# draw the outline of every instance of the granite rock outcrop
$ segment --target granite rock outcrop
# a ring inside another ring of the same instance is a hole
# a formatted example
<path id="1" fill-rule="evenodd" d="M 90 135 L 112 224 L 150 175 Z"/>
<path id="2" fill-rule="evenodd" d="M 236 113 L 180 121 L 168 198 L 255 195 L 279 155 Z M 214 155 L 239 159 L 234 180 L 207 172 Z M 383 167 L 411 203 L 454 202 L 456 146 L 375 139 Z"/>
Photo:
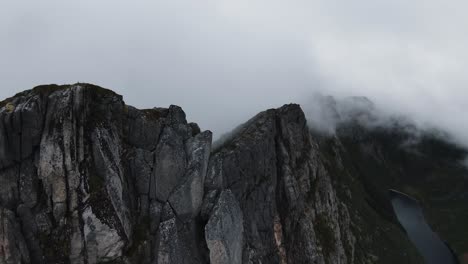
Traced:
<path id="1" fill-rule="evenodd" d="M 359 166 L 367 153 L 355 139 L 345 128 L 335 135 L 319 135 L 310 130 L 300 105 L 291 104 L 261 112 L 213 147 L 211 131 L 201 131 L 197 124 L 188 122 L 182 109 L 176 106 L 140 110 L 125 104 L 121 96 L 109 90 L 89 84 L 78 83 L 73 85 L 45 85 L 23 92 L 0 103 L 0 264 L 27 263 L 146 263 L 150 264 L 189 263 L 242 264 L 279 263 L 354 264 L 367 263 L 423 263 L 407 238 L 381 193 L 382 187 L 371 188 L 375 182 L 367 177 L 369 172 Z M 380 157 L 375 148 L 368 148 L 372 153 L 372 162 Z"/>

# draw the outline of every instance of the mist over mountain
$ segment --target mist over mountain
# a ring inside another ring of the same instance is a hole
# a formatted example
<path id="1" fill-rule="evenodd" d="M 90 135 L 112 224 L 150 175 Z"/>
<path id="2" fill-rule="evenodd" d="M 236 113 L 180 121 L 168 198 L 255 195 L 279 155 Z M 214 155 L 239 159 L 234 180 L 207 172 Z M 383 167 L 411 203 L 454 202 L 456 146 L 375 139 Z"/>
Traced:
<path id="1" fill-rule="evenodd" d="M 331 135 L 335 135 L 340 127 L 355 123 L 369 130 L 381 129 L 394 130 L 398 130 L 409 135 L 406 145 L 410 146 L 417 143 L 423 137 L 429 135 L 444 141 L 450 142 L 464 148 L 468 147 L 462 137 L 458 134 L 451 132 L 436 124 L 418 122 L 407 115 L 389 112 L 384 110 L 366 97 L 358 96 L 339 98 L 317 94 L 307 103 L 303 104 L 304 111 L 308 120 L 308 124 L 311 130 L 321 133 Z"/>
<path id="2" fill-rule="evenodd" d="M 384 1 L 362 0 L 345 3 L 336 0 L 328 1 L 209 0 L 201 2 L 188 0 L 160 1 L 95 1 L 87 0 L 71 3 L 52 0 L 38 1 L 5 1 L 0 4 L 0 97 L 5 98 L 39 84 L 89 82 L 108 87 L 125 96 L 127 103 L 142 108 L 175 104 L 184 108 L 192 120 L 213 131 L 215 139 L 264 109 L 275 108 L 291 102 L 306 106 L 315 93 L 341 98 L 352 96 L 366 96 L 380 109 L 390 114 L 406 116 L 418 124 L 429 124 L 452 134 L 461 142 L 467 142 L 468 123 L 466 118 L 468 95 L 466 70 L 468 61 L 466 25 L 467 19 L 463 11 L 467 9 L 467 2 L 455 0 L 448 4 L 438 0 L 427 0 L 423 5 L 401 0 L 388 2 Z"/>
<path id="3" fill-rule="evenodd" d="M 0 6 L 0 264 L 87 264 L 102 263 L 125 264 L 252 264 L 263 263 L 368 264 L 420 263 L 468 261 L 468 96 L 468 29 L 467 1 L 428 0 L 421 2 L 366 0 L 347 1 L 329 0 L 204 0 L 136 1 L 90 0 L 1 1 Z"/>
<path id="4" fill-rule="evenodd" d="M 468 152 L 435 133 L 428 133 L 398 119 L 391 125 L 376 118 L 372 103 L 364 97 L 349 98 L 341 102 L 330 97 L 322 97 L 320 101 L 325 103 L 331 126 L 321 125 L 322 130 L 316 130 L 299 104 L 289 104 L 257 113 L 216 144 L 212 146 L 212 133 L 187 120 L 185 112 L 179 107 L 140 109 L 124 104 L 123 97 L 110 90 L 86 83 L 70 85 L 42 85 L 0 102 L 0 227 L 0 263 L 142 263 L 173 264 L 310 263 L 424 263 L 423 257 L 437 256 L 451 259 L 461 258 L 468 252 L 467 207 L 468 195 L 467 168 L 461 165 Z M 420 251 L 421 245 L 412 243 L 396 216 L 388 193 L 390 189 L 399 190 L 417 199 L 427 221 L 426 232 L 437 232 L 443 253 Z"/>

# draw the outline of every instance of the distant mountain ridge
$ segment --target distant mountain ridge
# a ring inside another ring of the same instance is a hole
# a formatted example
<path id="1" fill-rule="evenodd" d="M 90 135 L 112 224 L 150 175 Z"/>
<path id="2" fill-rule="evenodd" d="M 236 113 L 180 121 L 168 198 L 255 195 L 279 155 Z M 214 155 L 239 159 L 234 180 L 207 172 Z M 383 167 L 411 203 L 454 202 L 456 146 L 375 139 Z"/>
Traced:
<path id="1" fill-rule="evenodd" d="M 211 131 L 201 131 L 197 124 L 187 122 L 184 111 L 178 106 L 140 110 L 125 104 L 122 97 L 109 90 L 89 84 L 80 83 L 66 86 L 49 85 L 36 87 L 0 102 L 0 263 L 217 263 L 319 263 L 424 263 L 397 221 L 386 193 L 389 188 L 401 190 L 421 200 L 431 225 L 461 256 L 468 248 L 468 177 L 468 169 L 462 165 L 468 151 L 436 136 L 422 132 L 417 141 L 406 144 L 414 135 L 400 126 L 367 126 L 354 118 L 347 118 L 333 127 L 335 133 L 331 134 L 316 130 L 299 105 L 293 104 L 261 112 L 237 129 L 213 150 Z M 363 98 L 357 98 L 363 107 L 347 113 L 367 120 L 371 102 Z"/>

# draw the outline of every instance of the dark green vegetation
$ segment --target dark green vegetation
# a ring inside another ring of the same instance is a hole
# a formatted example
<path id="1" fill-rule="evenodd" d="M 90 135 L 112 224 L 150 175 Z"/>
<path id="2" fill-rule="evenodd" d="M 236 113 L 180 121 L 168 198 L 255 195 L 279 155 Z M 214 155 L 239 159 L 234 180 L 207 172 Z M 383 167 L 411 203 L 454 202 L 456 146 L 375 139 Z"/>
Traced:
<path id="1" fill-rule="evenodd" d="M 403 125 L 399 124 L 389 127 L 368 128 L 355 123 L 346 123 L 341 125 L 337 133 L 340 145 L 333 145 L 337 142 L 329 138 L 324 140 L 320 143 L 324 153 L 329 161 L 329 169 L 336 172 L 337 189 L 344 189 L 339 186 L 351 186 L 352 199 L 356 199 L 356 194 L 362 193 L 366 204 L 362 207 L 371 207 L 375 213 L 391 222 L 396 223 L 387 195 L 388 189 L 400 190 L 409 194 L 421 201 L 427 220 L 431 226 L 441 238 L 449 243 L 459 255 L 468 251 L 468 195 L 468 169 L 462 164 L 467 155 L 467 151 L 447 141 L 447 137 L 440 133 L 428 131 L 422 131 L 418 137 Z M 341 170 L 332 164 L 338 152 L 344 162 Z M 376 223 L 368 228 L 385 232 L 386 227 Z M 374 218 L 370 210 L 361 208 L 362 212 L 366 212 L 368 220 Z M 388 243 L 397 245 L 400 241 L 388 241 Z M 392 239 L 392 232 L 388 232 L 388 238 Z M 347 196 L 344 192 L 340 196 Z"/>
<path id="2" fill-rule="evenodd" d="M 327 223 L 327 218 L 322 215 L 318 215 L 314 223 L 315 230 L 317 234 L 323 248 L 324 252 L 328 252 L 332 251 L 336 242 L 333 232 Z"/>
<path id="3" fill-rule="evenodd" d="M 352 231 L 356 238 L 355 259 L 360 260 L 369 260 L 369 263 L 399 263 L 402 261 L 410 261 L 407 263 L 423 263 L 422 259 L 414 246 L 406 237 L 404 230 L 399 224 L 394 214 L 384 188 L 381 193 L 376 191 L 377 187 L 371 188 L 360 180 L 362 176 L 357 164 L 353 163 L 353 157 L 354 153 L 350 152 L 341 142 L 340 138 L 323 137 L 320 135 L 313 135 L 318 139 L 323 161 L 332 178 L 334 187 L 336 188 L 337 194 L 350 210 L 352 225 Z M 345 248 L 347 254 L 351 253 L 349 249 Z"/>

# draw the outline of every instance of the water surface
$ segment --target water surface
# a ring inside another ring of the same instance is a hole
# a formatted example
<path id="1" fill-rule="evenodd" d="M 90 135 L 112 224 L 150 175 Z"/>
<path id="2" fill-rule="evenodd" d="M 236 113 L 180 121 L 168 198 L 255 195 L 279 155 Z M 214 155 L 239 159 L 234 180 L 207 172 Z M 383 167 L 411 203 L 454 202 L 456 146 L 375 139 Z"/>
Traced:
<path id="1" fill-rule="evenodd" d="M 418 201 L 407 195 L 394 190 L 389 191 L 393 208 L 399 221 L 407 233 L 409 238 L 424 258 L 427 264 L 457 264 L 459 263 L 450 249 L 432 230 L 426 221 L 421 207 Z"/>

